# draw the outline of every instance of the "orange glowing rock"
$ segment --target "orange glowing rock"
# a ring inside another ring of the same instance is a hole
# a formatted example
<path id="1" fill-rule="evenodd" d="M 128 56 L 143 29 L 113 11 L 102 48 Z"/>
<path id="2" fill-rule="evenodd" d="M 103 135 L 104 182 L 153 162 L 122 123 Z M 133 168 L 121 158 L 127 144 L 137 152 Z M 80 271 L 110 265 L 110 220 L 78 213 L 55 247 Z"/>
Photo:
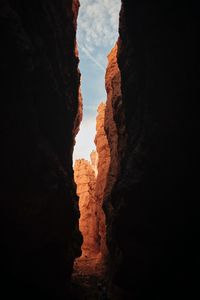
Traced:
<path id="1" fill-rule="evenodd" d="M 96 190 L 95 194 L 97 205 L 97 214 L 99 222 L 99 234 L 101 239 L 100 246 L 100 251 L 103 257 L 104 256 L 105 256 L 107 252 L 106 241 L 106 232 L 105 219 L 105 215 L 102 208 L 104 198 L 104 194 L 110 162 L 110 152 L 107 138 L 106 133 L 104 128 L 105 122 L 105 111 L 106 107 L 105 103 L 101 103 L 98 108 L 98 112 L 96 126 L 96 133 L 95 142 L 98 155 L 98 173 L 96 183 Z"/>
<path id="2" fill-rule="evenodd" d="M 106 71 L 105 82 L 107 94 L 106 108 L 105 113 L 105 123 L 104 125 L 108 140 L 110 151 L 110 155 L 111 159 L 110 164 L 107 180 L 107 182 L 104 193 L 104 207 L 107 212 L 112 210 L 111 204 L 108 198 L 115 182 L 119 173 L 120 169 L 120 162 L 124 153 L 124 149 L 126 142 L 125 118 L 124 113 L 122 100 L 121 85 L 121 74 L 119 69 L 117 60 L 118 44 L 116 43 L 114 47 L 111 51 L 108 56 L 108 63 Z M 118 117 L 120 114 L 120 118 Z"/>
<path id="3" fill-rule="evenodd" d="M 98 225 L 95 196 L 96 178 L 95 171 L 93 165 L 88 161 L 84 159 L 79 159 L 81 160 L 76 160 L 74 168 L 74 178 L 77 185 L 77 193 L 79 197 L 79 207 L 81 216 L 80 217 L 79 226 L 83 236 L 83 240 L 82 251 L 83 255 L 89 255 L 91 256 L 97 254 L 99 251 L 99 242 Z"/>
<path id="4" fill-rule="evenodd" d="M 93 150 L 90 156 L 91 162 L 84 159 L 76 160 L 74 168 L 74 178 L 77 185 L 77 193 L 79 197 L 80 220 L 79 224 L 83 237 L 83 243 L 82 248 L 83 256 L 94 256 L 98 254 L 103 258 L 104 258 L 107 252 L 106 241 L 106 234 L 105 215 L 102 208 L 104 197 L 104 192 L 106 185 L 108 172 L 110 164 L 110 152 L 107 138 L 105 130 L 105 111 L 106 107 L 105 103 L 101 103 L 98 108 L 98 114 L 96 120 L 96 132 L 95 143 L 97 152 Z"/>

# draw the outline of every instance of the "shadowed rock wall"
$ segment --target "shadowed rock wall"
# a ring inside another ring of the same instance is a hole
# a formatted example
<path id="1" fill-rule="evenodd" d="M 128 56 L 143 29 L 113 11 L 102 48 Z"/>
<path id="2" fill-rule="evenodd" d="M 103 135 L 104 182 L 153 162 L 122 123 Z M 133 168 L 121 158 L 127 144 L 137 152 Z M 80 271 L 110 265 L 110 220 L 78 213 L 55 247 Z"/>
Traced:
<path id="1" fill-rule="evenodd" d="M 107 220 L 109 228 L 107 235 L 111 266 L 112 279 L 115 284 L 122 289 L 122 299 L 178 299 L 184 296 L 191 298 L 195 292 L 199 293 L 197 287 L 198 277 L 197 270 L 199 266 L 199 248 L 196 238 L 199 234 L 199 226 L 198 181 L 195 174 L 199 167 L 198 143 L 196 138 L 199 131 L 198 101 L 199 77 L 198 45 L 199 39 L 199 8 L 196 1 L 186 1 L 181 3 L 170 1 L 160 3 L 153 1 L 132 1 L 124 0 L 120 17 L 120 36 L 118 44 L 118 61 L 121 77 L 122 101 L 125 115 L 124 122 L 125 131 L 127 136 L 122 153 L 118 177 L 110 196 L 113 210 Z M 114 120 L 123 119 L 120 114 L 114 112 Z"/>
<path id="2" fill-rule="evenodd" d="M 46 298 L 49 294 L 56 299 L 65 294 L 72 268 L 74 258 L 80 254 L 80 247 L 82 239 L 78 227 L 79 212 L 73 179 L 72 160 L 72 154 L 75 135 L 81 118 L 79 90 L 79 80 L 78 61 L 75 38 L 77 17 L 79 4 L 78 0 L 44 1 L 33 0 L 28 1 L 2 0 L 0 4 L 0 20 L 1 46 L 0 50 L 2 79 L 1 84 L 1 150 L 0 163 L 2 176 L 0 194 L 0 230 L 1 234 L 0 247 L 0 272 L 2 276 L 1 284 L 5 289 L 8 299 L 14 290 L 16 296 L 29 298 L 42 295 Z"/>

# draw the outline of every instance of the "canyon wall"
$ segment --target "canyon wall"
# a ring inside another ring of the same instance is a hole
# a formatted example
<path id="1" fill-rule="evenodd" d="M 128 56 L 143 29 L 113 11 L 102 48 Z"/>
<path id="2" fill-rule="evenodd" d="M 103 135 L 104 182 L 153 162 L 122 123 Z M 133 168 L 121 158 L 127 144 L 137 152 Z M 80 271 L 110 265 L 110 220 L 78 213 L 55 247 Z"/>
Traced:
<path id="1" fill-rule="evenodd" d="M 199 294 L 197 281 L 197 269 L 199 265 L 199 247 L 196 238 L 199 234 L 199 209 L 198 198 L 195 194 L 199 195 L 196 173 L 199 166 L 197 135 L 199 128 L 199 111 L 197 105 L 199 82 L 198 44 L 199 40 L 199 8 L 196 1 L 177 2 L 169 1 L 160 3 L 153 1 L 133 1 L 123 0 L 120 18 L 118 49 L 118 61 L 121 77 L 122 104 L 124 111 L 124 116 L 113 110 L 113 116 L 114 120 L 124 120 L 125 141 L 118 167 L 113 166 L 113 172 L 118 175 L 108 199 L 113 210 L 107 213 L 107 225 L 109 229 L 107 233 L 108 246 L 110 258 L 110 273 L 114 284 L 121 289 L 123 299 L 179 299 L 184 297 L 193 298 L 195 293 Z M 115 142 L 110 142 L 111 151 L 117 156 Z M 112 124 L 111 131 L 116 133 L 117 121 L 116 128 Z M 108 139 L 110 141 L 111 132 L 107 129 Z M 111 82 L 106 84 L 109 98 L 109 86 Z M 106 111 L 111 108 L 108 102 Z"/>
<path id="2" fill-rule="evenodd" d="M 101 103 L 98 108 L 98 114 L 96 120 L 96 134 L 95 138 L 96 150 L 98 154 L 98 173 L 96 181 L 96 190 L 95 194 L 97 206 L 97 216 L 99 223 L 99 234 L 101 239 L 100 246 L 100 251 L 103 257 L 107 254 L 106 240 L 106 232 L 105 219 L 105 215 L 102 208 L 103 205 L 104 193 L 106 185 L 106 180 L 109 168 L 110 162 L 110 152 L 107 138 L 104 127 L 105 123 L 105 111 L 106 107 L 105 103 Z"/>
<path id="3" fill-rule="evenodd" d="M 97 177 L 98 171 L 98 155 L 96 151 L 94 150 L 93 150 L 90 155 L 90 159 L 91 161 L 92 167 L 95 173 L 95 177 Z"/>
<path id="4" fill-rule="evenodd" d="M 100 254 L 103 260 L 106 256 L 107 252 L 106 239 L 106 235 L 105 214 L 102 208 L 105 194 L 109 194 L 106 191 L 106 184 L 108 191 L 110 186 L 107 180 L 107 177 L 110 164 L 110 153 L 108 141 L 105 129 L 105 124 L 106 120 L 105 113 L 106 107 L 105 103 L 101 103 L 98 108 L 97 112 L 98 112 L 96 120 L 96 135 L 95 137 L 96 151 L 92 151 L 90 155 L 91 160 L 90 162 L 84 159 L 76 160 L 74 167 L 74 178 L 77 185 L 77 193 L 79 196 L 80 218 L 80 230 L 83 235 L 82 256 L 93 256 Z M 108 130 L 111 132 L 111 139 L 114 138 L 113 128 Z M 108 121 L 110 125 L 110 116 L 109 118 L 110 111 L 106 112 L 109 119 Z M 114 140 L 113 149 L 117 147 Z M 110 181 L 113 181 L 113 172 Z"/>
<path id="5" fill-rule="evenodd" d="M 119 170 L 118 143 L 118 133 L 116 124 L 114 120 L 114 108 L 117 104 L 118 101 L 119 103 L 121 98 L 120 81 L 120 74 L 117 63 L 117 43 L 108 56 L 108 66 L 106 72 L 105 81 L 106 85 L 107 97 L 105 113 L 105 117 L 104 128 L 107 136 L 110 152 L 110 163 L 108 175 L 107 177 L 106 188 L 104 192 L 104 197 L 105 199 L 107 193 L 109 194 L 111 190 L 117 176 Z M 104 204 L 106 202 L 104 199 Z"/>
<path id="6" fill-rule="evenodd" d="M 97 210 L 95 194 L 96 184 L 96 176 L 95 172 L 96 166 L 96 159 L 95 152 L 92 151 L 93 165 L 88 161 L 84 159 L 76 160 L 74 167 L 74 178 L 77 185 L 77 193 L 79 197 L 80 220 L 79 223 L 80 230 L 83 236 L 82 253 L 83 256 L 88 256 L 92 257 L 99 253 L 99 236 L 97 214 Z"/>
<path id="7" fill-rule="evenodd" d="M 73 179 L 72 156 L 75 134 L 77 133 L 81 116 L 81 98 L 79 94 L 79 82 L 80 78 L 75 36 L 76 32 L 76 21 L 79 4 L 78 0 L 44 1 L 33 0 L 27 1 L 1 0 L 0 8 L 1 48 L 0 47 L 2 81 L 1 82 L 1 150 L 0 163 L 2 175 L 0 193 L 0 229 L 1 237 L 0 244 L 1 294 L 5 290 L 8 300 L 13 292 L 22 299 L 44 297 L 58 299 L 66 293 L 67 287 L 72 270 L 74 257 L 81 255 L 80 249 L 82 237 L 78 229 L 78 200 Z"/>
<path id="8" fill-rule="evenodd" d="M 116 211 L 113 206 L 112 203 L 111 193 L 120 172 L 120 163 L 122 159 L 125 146 L 126 142 L 126 135 L 124 117 L 123 106 L 121 94 L 121 76 L 120 71 L 118 67 L 117 57 L 118 47 L 117 42 L 116 44 L 108 56 L 108 63 L 106 71 L 105 80 L 105 84 L 107 95 L 106 107 L 105 112 L 105 119 L 104 126 L 105 132 L 107 136 L 109 149 L 110 153 L 110 163 L 106 180 L 105 188 L 103 196 L 103 209 L 105 213 L 106 217 L 106 241 L 108 248 L 112 247 L 114 237 L 112 230 L 112 222 L 115 217 Z M 110 273 L 112 274 L 113 265 L 111 263 L 108 267 Z M 112 261 L 112 257 L 108 255 L 108 262 Z"/>
<path id="9" fill-rule="evenodd" d="M 107 97 L 105 113 L 105 119 L 104 126 L 105 132 L 107 136 L 109 146 L 110 154 L 110 162 L 108 174 L 106 180 L 106 184 L 104 192 L 104 196 L 103 207 L 106 214 L 112 214 L 112 207 L 110 199 L 109 199 L 112 188 L 116 180 L 119 173 L 120 167 L 120 162 L 122 158 L 123 154 L 123 150 L 125 146 L 126 140 L 126 135 L 124 117 L 123 106 L 121 94 L 121 76 L 120 71 L 118 67 L 117 58 L 118 45 L 116 44 L 108 56 L 108 63 L 106 71 L 105 82 Z"/>

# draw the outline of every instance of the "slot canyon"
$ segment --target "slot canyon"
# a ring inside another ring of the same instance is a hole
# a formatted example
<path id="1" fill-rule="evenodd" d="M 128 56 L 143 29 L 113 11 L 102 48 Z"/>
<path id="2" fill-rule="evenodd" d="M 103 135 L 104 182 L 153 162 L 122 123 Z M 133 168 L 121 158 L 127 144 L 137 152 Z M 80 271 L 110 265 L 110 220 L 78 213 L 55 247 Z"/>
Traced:
<path id="1" fill-rule="evenodd" d="M 0 157 L 1 175 L 0 202 L 0 292 L 3 299 L 88 299 L 98 300 L 98 284 L 103 282 L 107 289 L 108 299 L 117 300 L 166 299 L 199 298 L 199 271 L 200 253 L 198 238 L 200 231 L 200 217 L 198 177 L 199 165 L 199 112 L 198 105 L 199 83 L 199 35 L 200 9 L 198 1 L 182 1 L 122 0 L 119 18 L 119 37 L 108 55 L 108 62 L 105 74 L 105 87 L 107 96 L 97 108 L 95 145 L 96 149 L 90 154 L 90 160 L 80 159 L 73 162 L 72 155 L 83 116 L 84 99 L 81 94 L 81 75 L 79 69 L 79 54 L 76 40 L 79 0 L 28 0 L 0 0 L 1 56 L 1 153 Z"/>

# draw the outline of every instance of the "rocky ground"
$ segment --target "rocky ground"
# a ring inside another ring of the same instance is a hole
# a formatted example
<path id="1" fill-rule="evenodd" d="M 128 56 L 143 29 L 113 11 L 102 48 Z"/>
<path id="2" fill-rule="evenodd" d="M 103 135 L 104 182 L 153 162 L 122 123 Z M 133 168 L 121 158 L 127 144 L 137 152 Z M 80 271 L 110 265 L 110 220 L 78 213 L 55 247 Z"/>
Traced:
<path id="1" fill-rule="evenodd" d="M 100 284 L 105 286 L 106 285 L 105 274 L 105 265 L 102 261 L 101 257 L 97 256 L 92 257 L 82 256 L 82 257 L 76 260 L 74 266 L 74 270 L 72 284 L 72 288 L 73 300 L 94 300 L 99 299 L 99 286 Z"/>

